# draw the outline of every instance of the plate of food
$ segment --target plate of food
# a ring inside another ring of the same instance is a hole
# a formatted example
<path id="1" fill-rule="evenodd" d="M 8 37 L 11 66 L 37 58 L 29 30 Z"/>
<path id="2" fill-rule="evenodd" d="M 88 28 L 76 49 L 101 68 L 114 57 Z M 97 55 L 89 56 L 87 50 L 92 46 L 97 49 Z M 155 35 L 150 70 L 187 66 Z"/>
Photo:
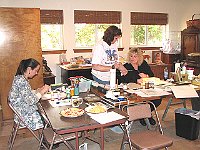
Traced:
<path id="1" fill-rule="evenodd" d="M 96 106 L 89 106 L 85 108 L 85 111 L 89 113 L 98 114 L 99 113 L 103 113 L 107 111 L 107 107 L 99 105 L 94 105 Z"/>
<path id="2" fill-rule="evenodd" d="M 74 118 L 77 117 L 81 116 L 86 112 L 82 109 L 78 108 L 65 108 L 67 109 L 62 109 L 64 110 L 60 111 L 60 115 L 64 117 Z"/>

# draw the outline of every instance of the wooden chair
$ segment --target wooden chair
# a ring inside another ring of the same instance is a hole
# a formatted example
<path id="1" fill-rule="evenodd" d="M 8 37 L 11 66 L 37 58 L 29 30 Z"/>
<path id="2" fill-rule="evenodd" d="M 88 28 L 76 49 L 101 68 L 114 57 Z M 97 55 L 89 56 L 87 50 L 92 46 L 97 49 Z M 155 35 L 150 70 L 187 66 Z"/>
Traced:
<path id="1" fill-rule="evenodd" d="M 12 129 L 11 134 L 8 141 L 8 146 L 9 150 L 12 150 L 14 145 L 15 140 L 17 135 L 18 130 L 24 129 L 28 129 L 40 144 L 39 145 L 38 149 L 40 149 L 41 145 L 45 148 L 48 148 L 42 143 L 41 142 L 41 130 L 39 129 L 35 131 L 34 131 L 30 128 L 28 127 L 19 114 L 11 104 L 9 101 L 9 100 L 7 101 L 9 106 L 13 112 L 16 116 L 18 120 L 16 123 L 14 120 L 14 124 Z M 24 126 L 22 127 L 20 127 L 20 124 L 24 124 Z M 37 134 L 35 133 L 38 132 Z"/>
<path id="2" fill-rule="evenodd" d="M 136 148 L 137 149 L 151 149 L 151 150 L 164 148 L 167 149 L 167 147 L 171 146 L 173 143 L 172 139 L 164 135 L 163 132 L 161 125 L 155 105 L 151 102 L 140 102 L 142 103 L 138 103 L 127 105 L 123 107 L 123 111 L 126 111 L 129 115 L 128 125 L 126 126 L 127 134 L 124 135 L 121 146 L 121 149 L 124 149 L 125 144 L 129 143 L 130 149 Z M 146 119 L 152 117 L 152 115 L 154 115 L 156 120 L 156 125 L 154 126 L 150 126 L 149 122 L 146 130 L 134 131 L 134 133 L 131 133 L 129 126 L 131 124 L 135 121 L 139 119 Z M 151 103 L 154 107 L 154 111 L 152 113 L 151 110 L 150 105 Z"/>

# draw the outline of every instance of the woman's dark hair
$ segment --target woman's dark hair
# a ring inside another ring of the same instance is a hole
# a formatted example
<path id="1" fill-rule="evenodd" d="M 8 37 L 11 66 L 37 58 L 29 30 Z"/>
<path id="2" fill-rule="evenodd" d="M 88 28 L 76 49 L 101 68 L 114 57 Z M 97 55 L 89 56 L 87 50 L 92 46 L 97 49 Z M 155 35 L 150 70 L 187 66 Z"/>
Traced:
<path id="1" fill-rule="evenodd" d="M 103 40 L 110 46 L 112 41 L 113 41 L 115 36 L 122 36 L 122 34 L 121 29 L 120 29 L 117 27 L 113 25 L 113 26 L 108 27 L 104 33 Z"/>
<path id="2" fill-rule="evenodd" d="M 29 66 L 30 67 L 32 68 L 30 69 L 34 69 L 39 65 L 41 64 L 36 60 L 32 58 L 28 58 L 30 59 L 25 59 L 21 61 L 19 65 L 15 76 L 18 75 L 24 75 L 24 74 Z"/>

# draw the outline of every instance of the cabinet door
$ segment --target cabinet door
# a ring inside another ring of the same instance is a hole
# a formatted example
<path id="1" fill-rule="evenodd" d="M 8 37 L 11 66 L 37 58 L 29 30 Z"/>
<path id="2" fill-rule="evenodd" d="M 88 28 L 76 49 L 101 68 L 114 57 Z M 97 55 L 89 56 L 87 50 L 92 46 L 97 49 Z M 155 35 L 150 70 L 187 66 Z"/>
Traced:
<path id="1" fill-rule="evenodd" d="M 163 63 L 168 64 L 172 64 L 178 60 L 180 59 L 180 54 L 167 54 L 163 53 L 162 55 L 162 59 Z"/>
<path id="2" fill-rule="evenodd" d="M 193 53 L 198 51 L 198 46 L 199 42 L 198 44 L 199 39 L 198 34 L 185 34 L 183 35 L 182 36 L 182 47 L 183 45 L 182 50 L 182 58 L 185 59 L 186 59 L 186 57 L 189 53 Z"/>

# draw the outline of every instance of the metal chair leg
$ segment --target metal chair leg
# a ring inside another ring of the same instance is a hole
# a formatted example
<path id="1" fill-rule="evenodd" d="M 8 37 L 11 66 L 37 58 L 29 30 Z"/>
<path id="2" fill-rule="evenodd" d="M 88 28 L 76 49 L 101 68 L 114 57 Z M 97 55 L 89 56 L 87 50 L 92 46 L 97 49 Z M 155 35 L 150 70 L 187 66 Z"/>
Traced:
<path id="1" fill-rule="evenodd" d="M 66 141 L 63 136 L 59 135 L 60 137 L 63 141 L 66 146 L 71 150 L 75 150 L 74 146 L 69 142 Z M 77 136 L 78 136 L 78 135 L 77 134 Z"/>
<path id="2" fill-rule="evenodd" d="M 9 150 L 12 150 L 14 145 L 14 142 L 16 138 L 17 133 L 19 126 L 19 124 L 14 123 L 11 134 L 9 138 L 8 145 Z"/>
<path id="3" fill-rule="evenodd" d="M 48 149 L 45 144 L 45 147 L 43 142 L 44 138 L 43 133 L 42 135 L 41 133 L 39 145 L 38 148 L 38 150 L 42 149 L 41 148 L 42 145 L 45 149 Z"/>
<path id="4" fill-rule="evenodd" d="M 172 102 L 172 98 L 170 98 L 167 105 L 163 115 L 162 117 L 162 121 L 164 121 L 164 119 L 166 116 L 170 106 Z"/>
<path id="5" fill-rule="evenodd" d="M 164 119 L 166 116 L 169 109 L 170 105 L 183 104 L 183 107 L 186 108 L 186 99 L 181 99 L 180 98 L 181 102 L 172 103 L 172 98 L 170 98 L 167 105 L 163 115 L 162 117 L 162 121 L 164 121 Z"/>
<path id="6" fill-rule="evenodd" d="M 182 99 L 183 105 L 185 109 L 186 107 L 186 100 L 184 99 Z"/>
<path id="7" fill-rule="evenodd" d="M 130 138 L 129 133 L 130 131 L 131 133 L 130 128 L 131 130 L 131 126 L 133 122 L 132 121 L 129 125 L 128 121 L 126 122 L 124 123 L 126 124 L 121 125 L 121 127 L 123 131 L 124 132 L 122 141 L 121 145 L 120 150 L 124 150 L 125 146 L 125 144 L 128 144 L 130 149 L 131 150 L 133 149 Z"/>

